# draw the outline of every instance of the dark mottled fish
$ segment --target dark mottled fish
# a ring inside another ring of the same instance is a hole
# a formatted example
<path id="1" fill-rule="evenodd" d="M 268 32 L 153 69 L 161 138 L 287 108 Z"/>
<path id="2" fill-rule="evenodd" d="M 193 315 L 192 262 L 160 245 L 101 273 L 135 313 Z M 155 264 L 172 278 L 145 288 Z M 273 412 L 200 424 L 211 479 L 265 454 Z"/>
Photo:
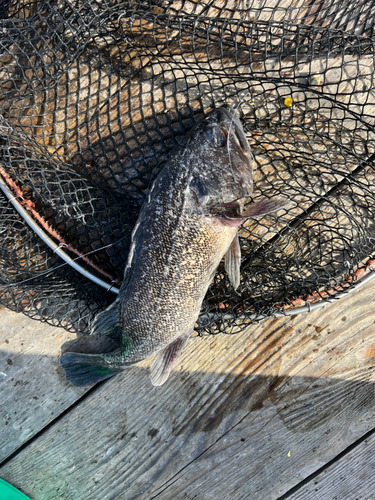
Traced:
<path id="1" fill-rule="evenodd" d="M 120 348 L 112 353 L 97 355 L 66 353 L 62 355 L 61 362 L 68 380 L 76 385 L 89 385 L 114 375 L 124 366 L 136 363 L 156 353 L 151 369 L 150 379 L 155 386 L 165 382 L 179 353 L 192 333 L 205 295 L 221 259 L 225 254 L 225 268 L 235 289 L 239 286 L 241 253 L 237 234 L 238 226 L 247 218 L 275 211 L 286 206 L 288 200 L 277 198 L 252 204 L 247 211 L 243 212 L 244 199 L 253 191 L 252 168 L 253 158 L 239 119 L 228 106 L 211 111 L 192 130 L 171 154 L 168 161 L 155 181 L 132 234 L 132 243 L 120 293 L 113 304 L 94 319 L 92 334 L 104 334 L 120 340 Z"/>

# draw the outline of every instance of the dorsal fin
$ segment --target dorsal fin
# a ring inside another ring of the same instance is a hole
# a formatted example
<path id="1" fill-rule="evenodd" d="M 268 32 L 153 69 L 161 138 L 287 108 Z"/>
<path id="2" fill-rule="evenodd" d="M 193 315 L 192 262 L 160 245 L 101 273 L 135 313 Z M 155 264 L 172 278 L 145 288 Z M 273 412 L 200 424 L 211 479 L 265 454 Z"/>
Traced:
<path id="1" fill-rule="evenodd" d="M 121 286 L 121 291 L 125 291 L 130 282 L 132 276 L 134 271 L 134 263 L 128 263 L 126 267 L 125 267 L 123 279 Z"/>
<path id="2" fill-rule="evenodd" d="M 116 340 L 120 338 L 121 332 L 121 325 L 118 319 L 118 315 L 117 313 L 119 305 L 119 301 L 116 299 L 106 310 L 98 314 L 94 319 L 91 326 L 91 330 L 90 334 L 95 335 L 107 335 Z"/>

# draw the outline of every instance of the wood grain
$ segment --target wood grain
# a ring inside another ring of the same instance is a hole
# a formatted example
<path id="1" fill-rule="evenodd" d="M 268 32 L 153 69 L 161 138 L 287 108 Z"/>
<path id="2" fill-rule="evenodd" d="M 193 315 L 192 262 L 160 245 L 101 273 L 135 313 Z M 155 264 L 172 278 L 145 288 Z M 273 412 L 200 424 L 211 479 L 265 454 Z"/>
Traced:
<path id="1" fill-rule="evenodd" d="M 84 394 L 87 390 L 76 388 L 66 382 L 59 368 L 58 358 L 62 343 L 73 339 L 75 335 L 49 325 L 34 321 L 22 314 L 18 314 L 4 308 L 0 313 L 0 463 L 42 429 Z"/>
<path id="2" fill-rule="evenodd" d="M 339 460 L 327 468 L 297 492 L 288 497 L 289 500 L 314 500 L 318 498 L 321 500 L 331 500 L 335 499 L 344 500 L 351 500 L 356 499 L 360 500 L 373 499 L 375 495 L 375 478 L 374 474 L 375 466 L 375 434 L 367 439 Z"/>
<path id="3" fill-rule="evenodd" d="M 230 498 L 275 499 L 328 461 L 375 426 L 375 356 L 373 335 L 375 316 L 372 299 L 375 283 L 371 283 L 323 310 L 290 318 L 269 320 L 249 328 L 245 334 L 192 339 L 184 350 L 173 374 L 167 384 L 159 388 L 152 387 L 148 378 L 149 359 L 105 383 L 0 469 L 0 475 L 36 500 L 59 499 L 159 499 L 166 500 Z"/>

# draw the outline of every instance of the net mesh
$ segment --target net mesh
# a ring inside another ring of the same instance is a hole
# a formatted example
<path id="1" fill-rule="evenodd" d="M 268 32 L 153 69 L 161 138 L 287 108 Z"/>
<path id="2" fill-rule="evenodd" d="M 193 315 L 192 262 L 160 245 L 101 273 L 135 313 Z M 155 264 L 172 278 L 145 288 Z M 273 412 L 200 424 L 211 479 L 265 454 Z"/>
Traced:
<path id="1" fill-rule="evenodd" d="M 227 102 L 237 110 L 256 159 L 254 200 L 280 194 L 298 202 L 281 216 L 270 215 L 244 223 L 239 232 L 243 258 L 239 294 L 234 292 L 221 264 L 203 304 L 196 330 L 201 334 L 236 333 L 252 321 L 304 304 L 339 296 L 350 289 L 371 268 L 375 234 L 374 158 L 375 154 L 374 33 L 375 2 L 364 1 L 254 0 L 175 1 L 59 0 L 7 0 L 0 5 L 0 176 L 14 197 L 45 232 L 84 267 L 110 284 L 121 282 L 129 246 L 131 232 L 151 184 L 170 151 L 205 112 Z M 33 231 L 5 196 L 0 193 L 0 302 L 7 307 L 77 332 L 87 332 L 92 318 L 112 302 L 115 297 L 70 267 Z M 87 256 L 85 262 L 76 252 Z"/>

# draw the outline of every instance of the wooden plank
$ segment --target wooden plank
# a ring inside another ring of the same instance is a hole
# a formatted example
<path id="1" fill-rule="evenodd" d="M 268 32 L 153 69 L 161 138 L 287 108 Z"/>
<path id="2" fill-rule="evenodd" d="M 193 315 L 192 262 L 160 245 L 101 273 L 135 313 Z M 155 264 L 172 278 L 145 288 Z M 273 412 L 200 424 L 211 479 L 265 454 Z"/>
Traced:
<path id="1" fill-rule="evenodd" d="M 0 463 L 53 420 L 82 396 L 87 390 L 76 388 L 67 383 L 59 369 L 58 356 L 60 352 L 61 345 L 75 338 L 75 334 L 69 333 L 60 328 L 34 321 L 22 314 L 18 314 L 3 308 L 0 312 L 0 430 Z"/>
<path id="2" fill-rule="evenodd" d="M 148 378 L 149 359 L 129 369 L 102 385 L 0 469 L 0 475 L 34 499 L 160 499 L 165 500 L 234 498 L 271 499 L 280 496 L 335 456 L 375 426 L 374 384 L 375 380 L 373 326 L 375 319 L 373 304 L 375 281 L 325 309 L 291 318 L 269 320 L 251 327 L 244 334 L 191 339 L 185 349 L 169 381 L 162 387 L 152 387 Z"/>
<path id="3" fill-rule="evenodd" d="M 373 433 L 371 436 L 356 447 L 338 461 L 334 463 L 325 470 L 297 492 L 287 498 L 291 500 L 314 500 L 318 498 L 321 500 L 328 500 L 337 499 L 341 500 L 366 499 L 370 499 L 375 497 L 375 478 L 374 474 L 375 466 L 375 436 Z"/>

